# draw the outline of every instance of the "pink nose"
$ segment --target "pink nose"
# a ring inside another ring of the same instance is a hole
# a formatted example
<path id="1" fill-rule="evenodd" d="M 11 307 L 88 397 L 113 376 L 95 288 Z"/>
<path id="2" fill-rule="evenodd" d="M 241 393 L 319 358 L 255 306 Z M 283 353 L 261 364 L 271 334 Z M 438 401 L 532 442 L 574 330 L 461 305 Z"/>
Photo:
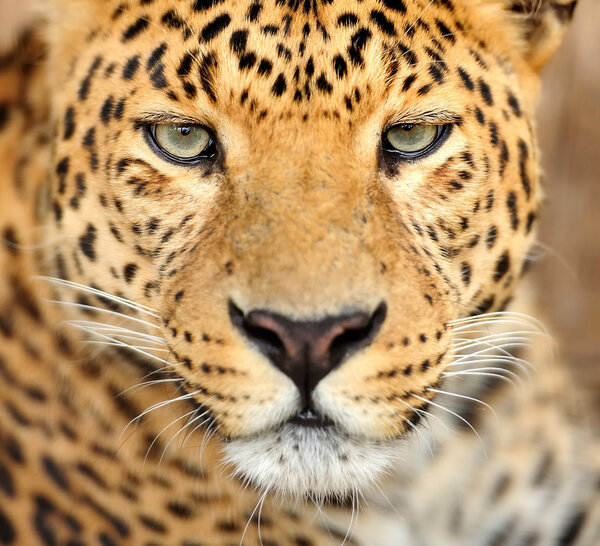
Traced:
<path id="1" fill-rule="evenodd" d="M 353 353 L 369 345 L 375 337 L 386 316 L 386 305 L 382 302 L 372 314 L 360 311 L 338 316 L 331 316 L 315 321 L 295 321 L 281 315 L 265 310 L 254 310 L 245 314 L 231 302 L 230 313 L 232 321 L 249 340 L 280 370 L 293 380 L 298 388 L 302 398 L 303 408 L 310 405 L 310 395 L 320 381 Z"/>

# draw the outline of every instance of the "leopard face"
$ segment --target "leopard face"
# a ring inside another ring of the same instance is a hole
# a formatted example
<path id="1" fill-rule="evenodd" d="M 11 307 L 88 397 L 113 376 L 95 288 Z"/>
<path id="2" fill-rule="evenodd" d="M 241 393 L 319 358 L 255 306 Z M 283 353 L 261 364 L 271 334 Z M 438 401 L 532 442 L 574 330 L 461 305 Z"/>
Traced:
<path id="1" fill-rule="evenodd" d="M 523 30 L 500 0 L 483 5 L 473 0 L 340 2 L 174 1 L 159 0 L 130 3 L 88 1 L 84 13 L 65 0 L 56 12 L 50 56 L 56 136 L 47 210 L 48 239 L 62 241 L 51 274 L 121 298 L 116 308 L 142 320 L 134 327 L 164 341 L 165 363 L 182 382 L 183 396 L 201 406 L 212 430 L 223 441 L 225 456 L 240 476 L 261 488 L 296 495 L 342 495 L 368 484 L 391 464 L 436 392 L 453 357 L 452 321 L 474 314 L 498 311 L 507 305 L 532 240 L 540 196 L 532 117 L 539 61 L 521 43 Z M 551 3 L 545 7 L 558 21 L 563 14 Z M 79 314 L 86 311 L 86 301 L 78 298 Z"/>

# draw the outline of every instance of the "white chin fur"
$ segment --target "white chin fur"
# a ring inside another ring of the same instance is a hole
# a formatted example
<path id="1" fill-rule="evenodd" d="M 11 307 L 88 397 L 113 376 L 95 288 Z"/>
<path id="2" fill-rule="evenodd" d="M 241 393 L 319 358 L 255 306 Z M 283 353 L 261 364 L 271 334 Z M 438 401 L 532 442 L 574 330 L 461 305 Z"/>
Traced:
<path id="1" fill-rule="evenodd" d="M 274 431 L 266 431 L 256 436 L 232 440 L 224 446 L 225 460 L 234 466 L 234 475 L 261 490 L 298 498 L 312 498 L 335 497 L 343 499 L 357 492 L 363 491 L 391 467 L 398 454 L 399 440 L 378 441 L 351 437 L 333 427 L 319 428 L 305 427 L 288 423 Z"/>

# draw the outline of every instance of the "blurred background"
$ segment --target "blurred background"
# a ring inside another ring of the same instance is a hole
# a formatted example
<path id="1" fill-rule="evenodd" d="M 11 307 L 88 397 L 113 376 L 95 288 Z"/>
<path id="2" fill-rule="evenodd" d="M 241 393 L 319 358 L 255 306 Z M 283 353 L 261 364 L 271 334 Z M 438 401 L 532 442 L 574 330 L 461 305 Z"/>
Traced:
<path id="1" fill-rule="evenodd" d="M 536 249 L 532 277 L 538 288 L 539 302 L 544 313 L 543 318 L 557 339 L 562 357 L 570 364 L 573 375 L 581 389 L 594 400 L 600 422 L 600 0 L 581 0 L 562 48 L 544 71 L 545 86 L 538 114 L 539 135 L 545 178 L 546 202 L 541 219 L 540 244 Z M 26 6 L 33 0 L 0 0 L 0 46 L 26 16 Z"/>
<path id="2" fill-rule="evenodd" d="M 538 115 L 538 132 L 542 156 L 546 202 L 542 211 L 539 239 L 541 245 L 536 252 L 540 258 L 533 270 L 533 278 L 539 287 L 538 294 L 545 321 L 559 342 L 560 352 L 570 365 L 578 384 L 593 397 L 600 417 L 600 2 L 596 0 L 580 0 L 576 10 L 573 24 L 567 33 L 564 44 L 544 71 L 544 89 Z"/>

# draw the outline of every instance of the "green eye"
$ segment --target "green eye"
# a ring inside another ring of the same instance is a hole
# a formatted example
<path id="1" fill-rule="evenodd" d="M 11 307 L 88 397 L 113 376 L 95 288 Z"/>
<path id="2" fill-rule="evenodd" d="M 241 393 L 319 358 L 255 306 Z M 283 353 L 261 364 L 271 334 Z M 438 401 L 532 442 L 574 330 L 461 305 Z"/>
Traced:
<path id="1" fill-rule="evenodd" d="M 391 127 L 384 133 L 383 144 L 385 150 L 407 158 L 414 158 L 422 156 L 431 150 L 434 146 L 447 132 L 447 126 L 439 125 L 407 124 L 400 124 Z"/>
<path id="2" fill-rule="evenodd" d="M 211 157 L 214 153 L 214 143 L 209 132 L 203 126 L 188 124 L 156 124 L 151 126 L 151 133 L 154 141 L 160 150 L 171 159 L 177 161 L 185 163 L 194 162 L 200 159 Z"/>

